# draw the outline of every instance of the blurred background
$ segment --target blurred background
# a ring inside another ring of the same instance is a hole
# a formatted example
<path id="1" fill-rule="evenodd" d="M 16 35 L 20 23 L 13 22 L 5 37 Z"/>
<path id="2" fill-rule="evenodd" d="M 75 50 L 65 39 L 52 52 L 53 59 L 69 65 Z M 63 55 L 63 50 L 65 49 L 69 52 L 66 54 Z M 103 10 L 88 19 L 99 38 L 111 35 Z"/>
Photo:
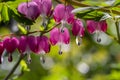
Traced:
<path id="1" fill-rule="evenodd" d="M 41 59 L 41 55 L 37 55 L 33 53 L 31 53 L 32 62 L 29 65 L 27 62 L 27 58 L 26 58 L 20 62 L 20 64 L 17 69 L 14 73 L 11 78 L 11 80 L 57 80 L 120 80 L 120 44 L 112 38 L 117 36 L 116 31 L 116 29 L 114 21 L 111 19 L 107 19 L 108 29 L 106 33 L 101 32 L 100 36 L 99 37 L 101 38 L 101 42 L 98 43 L 96 40 L 96 34 L 91 35 L 86 32 L 84 38 L 83 36 L 81 44 L 79 47 L 76 43 L 75 38 L 76 40 L 75 36 L 72 35 L 70 26 L 66 26 L 68 27 L 71 35 L 71 40 L 69 45 L 62 45 L 63 54 L 61 55 L 58 54 L 59 50 L 59 45 L 51 46 L 51 50 L 50 53 L 46 54 L 45 55 L 45 63 L 42 63 L 40 57 Z M 3 62 L 4 63 L 0 64 L 0 80 L 4 80 L 3 79 L 8 73 L 12 68 L 18 59 L 19 58 L 19 54 L 17 50 L 13 53 L 13 62 L 9 63 L 7 60 L 7 54 L 5 53 L 4 57 Z M 13 19 L 11 19 L 9 23 L 7 25 L 1 22 L 0 25 L 0 34 L 3 35 L 11 33 L 18 33 L 17 22 Z M 31 30 L 38 30 L 41 23 L 41 21 L 40 23 L 41 18 L 39 18 L 35 21 L 37 22 L 33 25 L 32 26 Z M 100 6 L 99 2 L 93 3 L 88 0 L 84 0 L 87 2 L 82 2 L 87 4 L 88 3 L 93 5 L 96 4 L 96 5 L 99 4 Z M 115 0 L 103 0 L 105 1 L 106 1 L 106 4 L 103 4 L 101 0 L 101 6 L 102 5 L 109 5 L 109 1 L 113 1 Z M 49 33 L 48 33 L 44 35 L 47 35 L 49 38 Z M 113 36 L 108 35 L 107 33 L 109 33 Z M 32 35 L 37 35 L 38 33 L 34 34 Z M 98 0 L 93 0 L 96 1 L 100 1 Z"/>

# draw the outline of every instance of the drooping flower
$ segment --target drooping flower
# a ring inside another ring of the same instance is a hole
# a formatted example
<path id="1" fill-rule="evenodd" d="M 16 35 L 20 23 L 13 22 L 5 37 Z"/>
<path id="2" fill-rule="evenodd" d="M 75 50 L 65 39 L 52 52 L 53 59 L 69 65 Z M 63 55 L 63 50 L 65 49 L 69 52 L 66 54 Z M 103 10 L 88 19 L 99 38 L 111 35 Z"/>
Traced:
<path id="1" fill-rule="evenodd" d="M 21 36 L 19 39 L 18 51 L 22 54 L 21 55 L 25 54 L 25 53 L 27 49 L 28 44 L 27 43 L 27 37 L 25 36 Z"/>
<path id="2" fill-rule="evenodd" d="M 49 39 L 45 36 L 37 36 L 37 42 L 39 49 L 40 50 L 38 54 L 43 53 L 41 52 L 48 53 L 50 50 L 50 46 Z"/>
<path id="3" fill-rule="evenodd" d="M 18 7 L 18 11 L 22 14 L 27 18 L 31 20 L 35 20 L 40 14 L 40 11 L 38 5 L 34 2 L 29 2 L 25 3 L 21 3 Z"/>
<path id="4" fill-rule="evenodd" d="M 50 15 L 52 10 L 51 11 L 52 5 L 52 4 L 51 0 L 31 0 L 37 3 L 39 7 L 41 15 L 49 16 Z"/>
<path id="5" fill-rule="evenodd" d="M 3 42 L 0 42 L 0 65 L 2 62 L 2 54 L 4 50 Z"/>
<path id="6" fill-rule="evenodd" d="M 61 49 L 61 45 L 64 44 L 69 44 L 70 38 L 69 32 L 67 28 L 63 27 L 65 28 L 63 28 L 64 32 L 61 32 L 61 28 L 54 28 L 54 29 L 50 31 L 50 41 L 52 45 L 54 45 L 58 43 L 59 43 L 60 47 L 60 49 L 59 53 L 61 54 L 62 53 Z"/>
<path id="7" fill-rule="evenodd" d="M 65 22 L 71 23 L 74 19 L 74 14 L 70 12 L 74 9 L 71 5 L 64 6 L 66 5 L 60 4 L 58 4 L 55 8 L 53 14 L 54 18 L 56 22 L 67 21 Z"/>
<path id="8" fill-rule="evenodd" d="M 42 62 L 44 62 L 45 61 L 43 57 L 44 57 L 43 54 L 48 53 L 50 51 L 50 47 L 49 40 L 46 36 L 36 36 L 38 37 L 32 36 L 28 36 L 27 41 L 28 41 L 28 45 L 31 51 L 37 54 L 42 54 L 42 60 L 43 58 Z"/>
<path id="9" fill-rule="evenodd" d="M 28 41 L 28 45 L 31 51 L 32 51 L 37 54 L 39 54 L 44 51 L 44 53 L 48 53 L 50 51 L 50 47 L 49 40 L 46 36 L 36 36 L 38 37 L 32 36 L 28 36 L 27 41 Z"/>
<path id="10" fill-rule="evenodd" d="M 107 28 L 107 24 L 105 20 L 101 21 L 97 21 L 99 22 L 92 20 L 87 20 L 87 28 L 88 32 L 92 34 L 95 33 L 97 34 L 97 41 L 100 42 L 102 40 L 99 38 L 99 34 L 102 32 L 106 32 Z"/>
<path id="11" fill-rule="evenodd" d="M 80 45 L 82 41 L 82 36 L 83 38 L 84 34 L 85 29 L 84 29 L 82 21 L 78 19 L 74 20 L 74 21 L 72 25 L 72 31 L 73 35 L 77 36 L 76 37 L 76 41 L 77 45 Z"/>
<path id="12" fill-rule="evenodd" d="M 6 50 L 7 51 L 9 55 L 8 56 L 8 61 L 11 62 L 12 60 L 12 54 L 18 46 L 19 44 L 19 42 L 17 38 L 15 37 L 9 38 L 11 37 L 6 37 L 3 41 L 3 45 Z"/>

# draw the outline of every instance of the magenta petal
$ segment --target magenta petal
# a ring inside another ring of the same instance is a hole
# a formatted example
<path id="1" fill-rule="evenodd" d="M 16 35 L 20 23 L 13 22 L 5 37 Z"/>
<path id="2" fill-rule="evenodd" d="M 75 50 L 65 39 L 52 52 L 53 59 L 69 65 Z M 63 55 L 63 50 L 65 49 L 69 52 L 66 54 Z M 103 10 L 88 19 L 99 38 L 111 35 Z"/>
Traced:
<path id="1" fill-rule="evenodd" d="M 0 42 L 0 64 L 2 63 L 1 56 L 2 58 L 2 54 L 4 50 L 3 42 Z"/>
<path id="2" fill-rule="evenodd" d="M 18 10 L 21 14 L 25 15 L 28 19 L 34 20 L 38 17 L 40 13 L 38 5 L 34 2 L 30 2 L 26 3 L 22 3 L 18 6 Z"/>
<path id="3" fill-rule="evenodd" d="M 74 9 L 71 5 L 67 5 L 69 6 L 66 6 L 65 14 L 64 18 L 65 16 L 65 21 L 66 19 L 68 23 L 72 23 L 74 20 L 74 14 L 70 12 Z"/>
<path id="4" fill-rule="evenodd" d="M 31 0 L 37 3 L 39 7 L 41 13 L 46 14 L 44 15 L 49 15 L 51 11 L 52 5 L 52 4 L 51 0 Z"/>
<path id="5" fill-rule="evenodd" d="M 27 37 L 26 36 L 22 36 L 19 38 L 19 42 L 18 49 L 21 54 L 22 54 L 26 51 L 27 47 Z"/>
<path id="6" fill-rule="evenodd" d="M 47 15 L 49 15 L 51 11 L 52 5 L 52 4 L 51 0 L 43 0 L 43 5 L 42 3 L 43 8 L 43 12 Z"/>
<path id="7" fill-rule="evenodd" d="M 60 22 L 64 17 L 65 13 L 65 6 L 62 4 L 58 4 L 55 8 L 53 14 L 54 18 L 56 22 Z"/>
<path id="8" fill-rule="evenodd" d="M 95 21 L 91 20 L 87 20 L 87 31 L 88 29 L 89 33 L 93 34 L 91 33 L 94 33 L 97 28 L 98 23 Z"/>
<path id="9" fill-rule="evenodd" d="M 59 40 L 59 34 L 60 36 L 59 29 L 57 28 L 55 28 L 51 30 L 50 33 L 50 41 L 52 45 L 55 45 Z"/>
<path id="10" fill-rule="evenodd" d="M 80 29 L 79 33 L 80 37 L 83 37 L 84 35 L 85 30 L 84 27 L 80 27 Z"/>
<path id="11" fill-rule="evenodd" d="M 72 27 L 72 31 L 73 35 L 77 36 L 81 28 L 83 28 L 83 24 L 82 21 L 77 19 L 77 20 L 74 21 Z M 81 34 L 83 33 L 81 32 L 80 32 Z"/>
<path id="12" fill-rule="evenodd" d="M 3 44 L 4 47 L 7 51 L 8 52 L 12 54 L 17 47 L 18 47 L 19 43 L 18 39 L 15 37 L 13 37 L 11 38 L 8 37 L 4 39 Z"/>
<path id="13" fill-rule="evenodd" d="M 99 26 L 101 31 L 106 32 L 107 28 L 107 24 L 106 21 L 100 21 L 98 25 Z"/>
<path id="14" fill-rule="evenodd" d="M 67 28 L 63 27 L 65 28 L 63 28 L 64 32 L 60 32 L 60 41 L 61 41 L 66 44 L 69 44 L 70 38 L 69 32 Z"/>
<path id="15" fill-rule="evenodd" d="M 37 40 L 39 45 L 39 48 L 42 52 L 42 50 L 46 52 L 47 54 L 50 50 L 50 48 L 49 39 L 45 36 L 40 36 L 36 38 L 38 39 Z"/>
<path id="16" fill-rule="evenodd" d="M 28 36 L 27 39 L 28 45 L 31 51 L 33 51 L 35 53 L 39 52 L 37 41 L 37 38 L 34 36 Z"/>

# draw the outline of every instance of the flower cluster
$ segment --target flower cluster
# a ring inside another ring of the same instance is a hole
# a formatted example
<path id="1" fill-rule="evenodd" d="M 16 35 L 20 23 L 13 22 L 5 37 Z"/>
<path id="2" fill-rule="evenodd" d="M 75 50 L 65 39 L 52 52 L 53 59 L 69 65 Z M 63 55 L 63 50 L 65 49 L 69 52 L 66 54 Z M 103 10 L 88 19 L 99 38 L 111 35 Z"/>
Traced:
<path id="1" fill-rule="evenodd" d="M 69 31 L 67 27 L 67 25 L 71 25 L 71 27 L 70 28 L 73 35 L 76 36 L 76 41 L 77 45 L 80 45 L 82 41 L 82 38 L 84 35 L 85 30 L 84 25 L 81 19 L 76 18 L 72 11 L 74 9 L 73 6 L 69 5 L 60 4 L 56 5 L 56 6 L 53 11 L 52 8 L 52 4 L 51 0 L 31 0 L 33 1 L 21 3 L 18 7 L 18 12 L 25 16 L 27 18 L 34 21 L 35 20 L 40 16 L 42 17 L 43 22 L 43 26 L 45 26 L 47 18 L 52 17 L 53 17 L 56 23 L 60 23 L 61 24 L 60 26 L 62 27 L 54 27 L 50 32 L 50 39 L 49 39 L 45 36 L 41 35 L 36 37 L 37 36 L 30 36 L 28 33 L 26 36 L 22 36 L 18 38 L 14 37 L 8 37 L 4 39 L 4 40 L 0 42 L 0 64 L 2 61 L 2 54 L 5 49 L 8 53 L 8 61 L 11 62 L 12 60 L 12 54 L 17 48 L 20 54 L 23 55 L 27 53 L 31 53 L 32 52 L 37 54 L 46 53 L 50 52 L 50 45 L 54 45 L 58 44 L 60 48 L 59 53 L 60 54 L 62 54 L 62 49 L 61 51 L 62 44 L 69 44 L 70 40 L 70 36 Z M 86 28 L 90 34 L 96 33 L 98 36 L 97 41 L 99 42 L 102 40 L 99 38 L 99 34 L 102 32 L 105 32 L 107 29 L 107 25 L 106 21 L 101 21 L 87 20 L 86 22 L 87 26 Z M 30 55 L 28 59 L 29 61 L 30 59 Z"/>
<path id="2" fill-rule="evenodd" d="M 49 39 L 45 36 L 36 36 L 38 37 L 32 36 L 22 36 L 18 38 L 14 37 L 10 38 L 12 37 L 7 37 L 1 42 L 0 43 L 0 64 L 2 61 L 2 54 L 4 50 L 6 50 L 8 54 L 8 61 L 11 62 L 12 60 L 12 54 L 17 48 L 18 50 L 21 55 L 28 54 L 32 52 L 37 54 L 41 54 L 48 53 L 50 50 L 50 46 Z"/>

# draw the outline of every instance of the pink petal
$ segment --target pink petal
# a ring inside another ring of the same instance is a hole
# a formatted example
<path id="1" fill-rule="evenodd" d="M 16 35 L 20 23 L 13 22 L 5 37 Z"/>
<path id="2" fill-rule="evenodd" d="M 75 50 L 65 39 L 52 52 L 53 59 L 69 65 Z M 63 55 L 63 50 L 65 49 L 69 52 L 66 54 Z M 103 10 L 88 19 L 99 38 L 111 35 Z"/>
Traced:
<path id="1" fill-rule="evenodd" d="M 73 35 L 77 36 L 79 34 L 79 31 L 80 31 L 80 34 L 83 34 L 82 29 L 83 28 L 83 24 L 81 20 L 77 19 L 73 22 L 73 25 L 72 25 L 72 33 L 73 33 Z M 81 30 L 81 31 L 80 30 Z"/>
<path id="2" fill-rule="evenodd" d="M 84 35 L 85 30 L 84 27 L 80 27 L 80 29 L 79 33 L 80 37 L 83 37 Z"/>
<path id="3" fill-rule="evenodd" d="M 91 33 L 94 33 L 97 28 L 98 23 L 95 21 L 91 20 L 87 20 L 87 31 L 88 29 L 89 33 L 93 34 Z"/>
<path id="4" fill-rule="evenodd" d="M 34 36 L 28 36 L 27 39 L 28 45 L 31 51 L 35 52 L 33 53 L 38 53 L 39 52 L 39 48 L 37 42 L 37 38 Z"/>
<path id="5" fill-rule="evenodd" d="M 38 17 L 40 13 L 38 5 L 34 2 L 30 2 L 26 3 L 22 3 L 18 6 L 18 10 L 21 14 L 25 15 L 28 19 L 34 20 Z"/>
<path id="6" fill-rule="evenodd" d="M 27 47 L 27 37 L 26 36 L 22 36 L 19 38 L 19 42 L 18 49 L 21 54 L 22 54 L 26 51 Z"/>
<path id="7" fill-rule="evenodd" d="M 66 8 L 65 12 L 65 16 L 64 16 L 66 21 L 69 23 L 72 23 L 74 20 L 74 14 L 70 12 L 74 9 L 71 5 L 69 5 L 67 6 L 66 6 L 65 10 Z"/>
<path id="8" fill-rule="evenodd" d="M 50 0 L 33 0 L 31 1 L 35 1 L 38 5 L 41 13 L 46 14 L 44 15 L 49 15 L 51 11 L 52 5 L 52 1 Z"/>
<path id="9" fill-rule="evenodd" d="M 106 21 L 100 21 L 98 25 L 99 26 L 101 31 L 106 32 L 107 28 L 107 24 Z"/>
<path id="10" fill-rule="evenodd" d="M 55 45 L 59 40 L 59 34 L 60 36 L 59 29 L 57 28 L 55 28 L 51 30 L 50 33 L 50 41 L 52 45 Z"/>
<path id="11" fill-rule="evenodd" d="M 60 22 L 64 17 L 65 13 L 65 6 L 62 4 L 58 4 L 55 8 L 53 14 L 54 18 L 56 22 Z"/>
<path id="12" fill-rule="evenodd" d="M 3 42 L 3 45 L 4 47 L 7 51 L 8 52 L 12 54 L 17 47 L 18 47 L 19 43 L 18 39 L 14 37 L 11 38 L 7 37 L 6 37 Z"/>
<path id="13" fill-rule="evenodd" d="M 69 32 L 67 28 L 65 27 L 63 28 L 64 32 L 60 32 L 60 37 L 59 41 L 61 41 L 66 44 L 69 44 L 70 38 Z"/>
<path id="14" fill-rule="evenodd" d="M 41 36 L 37 37 L 37 38 L 39 46 L 39 48 L 42 52 L 42 50 L 46 52 L 47 54 L 50 50 L 50 46 L 48 38 L 45 36 Z"/>
<path id="15" fill-rule="evenodd" d="M 0 42 L 0 64 L 2 63 L 1 56 L 2 58 L 2 54 L 4 50 L 3 42 Z"/>

